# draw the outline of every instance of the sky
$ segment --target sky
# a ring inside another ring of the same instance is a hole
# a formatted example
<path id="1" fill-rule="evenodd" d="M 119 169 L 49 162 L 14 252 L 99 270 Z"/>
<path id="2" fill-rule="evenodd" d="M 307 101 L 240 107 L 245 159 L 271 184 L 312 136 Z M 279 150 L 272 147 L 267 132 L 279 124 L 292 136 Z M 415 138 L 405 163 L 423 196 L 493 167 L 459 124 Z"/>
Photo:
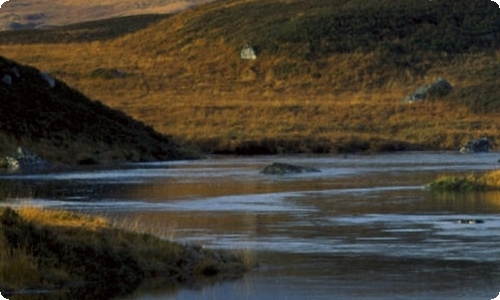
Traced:
<path id="1" fill-rule="evenodd" d="M 0 0 L 0 7 L 1 7 L 3 3 L 7 2 L 9 0 Z"/>

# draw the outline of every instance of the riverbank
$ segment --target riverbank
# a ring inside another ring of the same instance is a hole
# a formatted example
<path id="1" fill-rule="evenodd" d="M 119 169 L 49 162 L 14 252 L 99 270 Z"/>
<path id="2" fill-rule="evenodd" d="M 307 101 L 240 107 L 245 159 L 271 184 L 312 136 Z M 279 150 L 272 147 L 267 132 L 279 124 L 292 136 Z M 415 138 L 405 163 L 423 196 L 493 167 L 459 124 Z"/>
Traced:
<path id="1" fill-rule="evenodd" d="M 158 238 L 152 235 L 122 230 L 115 227 L 104 218 L 94 217 L 63 211 L 52 211 L 35 208 L 23 208 L 16 210 L 3 207 L 0 211 L 0 290 L 8 295 L 27 290 L 59 290 L 70 286 L 92 284 L 106 282 L 106 286 L 99 286 L 99 298 L 106 299 L 133 292 L 145 279 L 161 278 L 173 284 L 201 282 L 208 279 L 219 280 L 239 277 L 250 267 L 244 263 L 244 256 L 235 253 L 207 250 L 197 246 L 183 245 Z"/>

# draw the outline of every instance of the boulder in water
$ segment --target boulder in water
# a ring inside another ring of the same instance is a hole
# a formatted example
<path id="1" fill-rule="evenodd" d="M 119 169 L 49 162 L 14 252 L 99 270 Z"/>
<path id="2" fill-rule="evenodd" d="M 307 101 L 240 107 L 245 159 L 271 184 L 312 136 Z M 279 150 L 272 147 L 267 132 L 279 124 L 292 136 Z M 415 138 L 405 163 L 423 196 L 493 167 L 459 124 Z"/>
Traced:
<path id="1" fill-rule="evenodd" d="M 483 137 L 479 139 L 477 139 L 469 140 L 466 145 L 461 148 L 460 151 L 462 153 L 472 153 L 485 152 L 489 152 L 490 146 L 489 141 L 487 137 Z"/>
<path id="2" fill-rule="evenodd" d="M 320 170 L 313 168 L 308 167 L 300 166 L 284 163 L 271 163 L 273 164 L 269 165 L 261 171 L 261 173 L 269 175 L 275 175 L 296 174 L 305 173 L 320 172 Z"/>

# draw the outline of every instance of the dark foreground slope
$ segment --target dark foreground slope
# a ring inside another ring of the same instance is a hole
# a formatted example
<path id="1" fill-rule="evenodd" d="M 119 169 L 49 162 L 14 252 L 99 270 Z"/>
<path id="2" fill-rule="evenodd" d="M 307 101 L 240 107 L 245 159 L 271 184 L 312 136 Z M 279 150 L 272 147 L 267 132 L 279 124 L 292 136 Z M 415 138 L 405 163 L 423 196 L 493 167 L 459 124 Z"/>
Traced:
<path id="1" fill-rule="evenodd" d="M 0 153 L 7 154 L 19 146 L 27 148 L 49 160 L 66 162 L 124 160 L 136 161 L 180 159 L 190 155 L 170 138 L 157 133 L 150 128 L 119 111 L 113 110 L 98 102 L 89 100 L 82 94 L 49 75 L 34 68 L 20 65 L 0 56 Z"/>

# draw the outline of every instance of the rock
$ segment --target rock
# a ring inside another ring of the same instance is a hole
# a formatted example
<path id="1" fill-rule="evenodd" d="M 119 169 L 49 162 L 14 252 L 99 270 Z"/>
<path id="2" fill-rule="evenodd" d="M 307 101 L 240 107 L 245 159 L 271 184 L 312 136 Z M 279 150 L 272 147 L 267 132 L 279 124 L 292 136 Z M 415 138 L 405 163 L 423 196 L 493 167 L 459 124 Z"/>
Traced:
<path id="1" fill-rule="evenodd" d="M 45 72 L 41 71 L 39 73 L 42 79 L 46 81 L 50 87 L 50 88 L 54 88 L 56 84 L 56 82 L 54 78 L 49 74 Z"/>
<path id="2" fill-rule="evenodd" d="M 20 166 L 19 161 L 12 157 L 8 156 L 4 157 L 0 157 L 0 169 L 16 170 L 20 168 Z"/>
<path id="3" fill-rule="evenodd" d="M 10 75 L 6 74 L 4 75 L 3 75 L 1 79 L 2 83 L 6 84 L 7 85 L 11 85 L 12 83 L 12 77 Z"/>
<path id="4" fill-rule="evenodd" d="M 440 98 L 450 93 L 454 89 L 449 82 L 442 78 L 439 78 L 438 80 L 430 84 L 419 87 L 415 92 L 406 96 L 401 102 L 408 103 L 413 103 L 422 101 L 427 98 Z"/>
<path id="5" fill-rule="evenodd" d="M 240 55 L 242 59 L 250 60 L 254 60 L 257 58 L 255 50 L 249 44 L 245 44 L 242 49 Z"/>
<path id="6" fill-rule="evenodd" d="M 461 154 L 462 153 L 472 153 L 485 152 L 489 152 L 490 146 L 489 141 L 487 137 L 481 137 L 483 138 L 468 141 L 468 143 L 460 149 Z"/>
<path id="7" fill-rule="evenodd" d="M 262 169 L 261 173 L 271 175 L 297 174 L 302 173 L 320 172 L 320 170 L 313 168 L 306 167 L 288 164 L 286 163 L 274 163 L 270 165 L 268 165 L 263 171 Z"/>
<path id="8" fill-rule="evenodd" d="M 480 224 L 484 223 L 484 220 L 476 219 L 461 219 L 456 222 L 459 224 Z"/>
<path id="9" fill-rule="evenodd" d="M 51 165 L 39 156 L 28 151 L 20 147 L 18 147 L 15 153 L 9 156 L 0 157 L 0 168 L 4 169 L 13 170 L 37 170 L 49 167 Z"/>

